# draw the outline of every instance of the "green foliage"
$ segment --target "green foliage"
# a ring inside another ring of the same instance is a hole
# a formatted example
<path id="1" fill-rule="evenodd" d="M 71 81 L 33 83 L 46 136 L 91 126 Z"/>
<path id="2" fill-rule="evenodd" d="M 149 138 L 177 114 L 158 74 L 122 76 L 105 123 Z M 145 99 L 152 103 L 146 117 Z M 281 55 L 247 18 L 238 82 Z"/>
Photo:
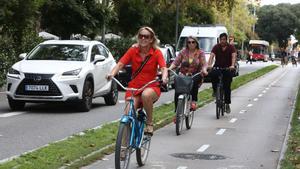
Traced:
<path id="1" fill-rule="evenodd" d="M 41 28 L 47 31 L 57 35 L 64 39 L 69 39 L 71 34 L 81 34 L 90 36 L 90 38 L 94 38 L 94 36 L 100 33 L 103 24 L 106 24 L 116 16 L 112 6 L 100 3 L 94 0 L 85 1 L 75 0 L 47 0 L 40 9 L 41 13 Z"/>
<path id="2" fill-rule="evenodd" d="M 0 87 L 5 83 L 7 69 L 8 70 L 14 62 L 18 61 L 18 54 L 25 52 L 29 52 L 33 47 L 41 41 L 37 36 L 35 29 L 37 24 L 36 20 L 37 16 L 37 10 L 39 5 L 43 3 L 43 0 L 14 0 L 8 1 L 0 0 L 0 35 Z"/>
<path id="3" fill-rule="evenodd" d="M 112 54 L 116 60 L 119 60 L 132 45 L 133 44 L 136 42 L 134 39 L 130 38 L 123 38 L 119 39 L 112 39 L 107 41 L 106 44 L 106 45 L 110 50 Z"/>
<path id="4" fill-rule="evenodd" d="M 280 4 L 275 6 L 271 5 L 260 8 L 257 14 L 259 19 L 258 20 L 256 30 L 258 34 L 261 38 L 266 40 L 270 42 L 276 42 L 281 46 L 286 46 L 287 44 L 287 38 L 292 34 L 294 34 L 296 29 L 300 30 L 300 22 L 298 18 L 300 17 L 300 13 L 298 12 L 294 12 L 295 9 L 293 9 L 292 5 L 288 4 Z"/>
<path id="5" fill-rule="evenodd" d="M 119 1 L 119 5 L 117 9 L 117 13 L 119 21 L 118 22 L 119 31 L 126 37 L 129 36 L 133 36 L 140 27 L 144 25 L 149 25 L 151 20 L 152 20 L 153 16 L 151 8 L 149 8 L 145 2 L 140 0 L 124 0 L 120 2 Z"/>
<path id="6" fill-rule="evenodd" d="M 185 16 L 189 22 L 189 24 L 210 24 L 214 23 L 214 19 L 212 10 L 208 8 L 204 8 L 206 7 L 199 5 L 201 4 L 195 4 L 189 3 L 191 4 L 187 4 L 186 9 L 187 7 L 186 11 Z"/>

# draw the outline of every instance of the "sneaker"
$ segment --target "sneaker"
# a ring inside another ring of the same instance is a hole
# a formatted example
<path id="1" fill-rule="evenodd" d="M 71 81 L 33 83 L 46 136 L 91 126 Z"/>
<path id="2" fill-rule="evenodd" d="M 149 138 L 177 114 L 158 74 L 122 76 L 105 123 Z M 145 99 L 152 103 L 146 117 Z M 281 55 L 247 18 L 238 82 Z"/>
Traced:
<path id="1" fill-rule="evenodd" d="M 190 107 L 191 111 L 195 111 L 197 109 L 197 105 L 195 101 L 194 100 L 191 104 L 191 109 Z"/>
<path id="2" fill-rule="evenodd" d="M 228 115 L 231 111 L 230 106 L 229 104 L 228 104 L 225 105 L 225 110 Z"/>
<path id="3" fill-rule="evenodd" d="M 146 126 L 144 130 L 144 133 L 151 136 L 153 135 L 153 124 L 146 124 Z"/>

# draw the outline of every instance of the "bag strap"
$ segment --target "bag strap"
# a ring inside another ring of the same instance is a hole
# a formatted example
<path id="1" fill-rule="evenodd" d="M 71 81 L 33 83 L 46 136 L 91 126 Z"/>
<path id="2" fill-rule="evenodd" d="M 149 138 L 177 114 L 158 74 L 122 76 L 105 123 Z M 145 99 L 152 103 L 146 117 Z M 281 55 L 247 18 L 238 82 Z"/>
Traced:
<path id="1" fill-rule="evenodd" d="M 144 61 L 143 61 L 141 65 L 136 72 L 132 75 L 131 80 L 135 78 L 141 71 L 147 62 L 150 58 L 150 56 L 147 56 Z"/>

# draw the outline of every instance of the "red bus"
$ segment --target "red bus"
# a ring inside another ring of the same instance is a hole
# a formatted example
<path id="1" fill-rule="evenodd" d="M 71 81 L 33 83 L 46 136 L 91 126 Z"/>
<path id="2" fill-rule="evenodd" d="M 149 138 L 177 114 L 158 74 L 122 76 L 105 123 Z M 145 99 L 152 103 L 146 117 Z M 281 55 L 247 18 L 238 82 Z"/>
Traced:
<path id="1" fill-rule="evenodd" d="M 266 61 L 264 62 L 268 61 L 269 55 L 268 49 L 269 47 L 269 42 L 268 42 L 264 40 L 250 40 L 249 43 L 250 50 L 251 50 L 253 54 L 252 56 L 252 60 L 256 61 L 260 60 L 262 61 Z"/>

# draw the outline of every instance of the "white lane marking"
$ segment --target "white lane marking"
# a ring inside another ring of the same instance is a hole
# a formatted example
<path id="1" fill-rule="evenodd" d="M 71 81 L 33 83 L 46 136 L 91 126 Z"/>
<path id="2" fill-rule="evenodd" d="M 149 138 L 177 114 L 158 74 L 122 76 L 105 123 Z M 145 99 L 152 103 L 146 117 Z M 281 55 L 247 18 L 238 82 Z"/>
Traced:
<path id="1" fill-rule="evenodd" d="M 0 134 L 0 137 L 4 136 Z"/>
<path id="2" fill-rule="evenodd" d="M 247 107 L 252 107 L 254 105 L 252 104 L 248 104 Z"/>
<path id="3" fill-rule="evenodd" d="M 180 166 L 176 169 L 187 169 L 187 167 L 185 166 Z"/>
<path id="4" fill-rule="evenodd" d="M 215 134 L 218 135 L 223 135 L 226 130 L 227 129 L 221 129 Z"/>
<path id="5" fill-rule="evenodd" d="M 0 114 L 0 118 L 2 118 L 14 116 L 19 115 L 25 113 L 23 112 L 14 112 L 12 113 L 8 113 Z"/>
<path id="6" fill-rule="evenodd" d="M 229 121 L 231 123 L 235 123 L 237 120 L 237 118 L 233 118 Z"/>
<path id="7" fill-rule="evenodd" d="M 269 90 L 269 87 L 266 87 L 268 88 L 266 88 L 264 89 Z"/>
<path id="8" fill-rule="evenodd" d="M 266 90 L 263 90 L 262 93 L 266 93 Z"/>
<path id="9" fill-rule="evenodd" d="M 119 103 L 125 103 L 125 100 L 119 100 Z"/>
<path id="10" fill-rule="evenodd" d="M 210 145 L 206 144 L 204 145 L 203 145 L 196 151 L 199 152 L 203 152 L 208 148 L 209 148 Z"/>
<path id="11" fill-rule="evenodd" d="M 264 94 L 259 94 L 258 97 L 262 97 L 263 95 Z"/>
<path id="12" fill-rule="evenodd" d="M 246 110 L 242 110 L 238 113 L 242 114 L 246 112 Z"/>
<path id="13" fill-rule="evenodd" d="M 258 98 L 254 98 L 253 101 L 258 101 Z"/>

